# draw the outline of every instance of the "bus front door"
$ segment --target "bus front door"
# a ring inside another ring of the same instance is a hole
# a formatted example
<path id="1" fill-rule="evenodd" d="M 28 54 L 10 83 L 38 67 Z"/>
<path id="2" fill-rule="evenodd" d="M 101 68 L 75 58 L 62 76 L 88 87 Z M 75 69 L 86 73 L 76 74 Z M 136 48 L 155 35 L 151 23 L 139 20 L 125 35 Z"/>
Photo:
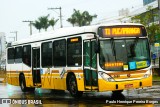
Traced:
<path id="1" fill-rule="evenodd" d="M 83 56 L 84 54 L 83 58 L 84 60 L 83 59 L 84 63 L 84 78 L 85 90 L 97 91 L 98 89 L 98 81 L 97 66 L 97 54 L 95 52 L 95 48 L 96 40 L 85 40 L 84 42 L 84 46 L 83 50 L 84 48 L 83 53 L 84 51 Z"/>
<path id="2" fill-rule="evenodd" d="M 32 72 L 33 82 L 34 86 L 40 86 L 41 84 L 41 80 L 40 67 L 40 48 L 32 48 Z"/>

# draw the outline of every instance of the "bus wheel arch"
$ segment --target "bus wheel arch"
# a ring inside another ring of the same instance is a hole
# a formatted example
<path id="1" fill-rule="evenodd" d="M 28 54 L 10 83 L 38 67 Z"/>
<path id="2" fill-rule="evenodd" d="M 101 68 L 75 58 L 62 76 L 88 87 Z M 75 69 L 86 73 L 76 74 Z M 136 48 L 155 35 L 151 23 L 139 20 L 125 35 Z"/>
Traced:
<path id="1" fill-rule="evenodd" d="M 82 91 L 78 91 L 78 89 L 76 77 L 74 73 L 73 72 L 69 72 L 67 75 L 66 83 L 67 87 L 67 90 L 70 92 L 71 96 L 76 97 L 74 98 L 78 98 L 82 96 L 83 92 Z"/>

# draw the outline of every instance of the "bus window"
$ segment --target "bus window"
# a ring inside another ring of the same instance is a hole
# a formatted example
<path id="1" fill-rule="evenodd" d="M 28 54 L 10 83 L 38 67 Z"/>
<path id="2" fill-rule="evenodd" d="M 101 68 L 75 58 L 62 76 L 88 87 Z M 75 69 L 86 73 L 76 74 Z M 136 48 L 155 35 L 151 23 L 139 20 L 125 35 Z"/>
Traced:
<path id="1" fill-rule="evenodd" d="M 58 40 L 53 42 L 53 65 L 56 66 L 66 66 L 66 40 L 62 39 L 64 40 Z"/>
<path id="2" fill-rule="evenodd" d="M 22 47 L 16 47 L 15 50 L 15 63 L 22 63 Z"/>
<path id="3" fill-rule="evenodd" d="M 23 46 L 23 63 L 29 66 L 31 66 L 31 46 L 29 45 L 25 45 L 27 46 Z"/>
<path id="4" fill-rule="evenodd" d="M 47 43 L 42 43 L 42 52 L 41 50 L 42 54 L 42 67 L 45 67 L 52 66 L 52 42 L 45 42 Z"/>
<path id="5" fill-rule="evenodd" d="M 150 66 L 149 48 L 148 42 L 147 39 L 142 39 L 140 38 L 136 39 L 132 38 L 134 39 L 116 40 L 101 40 L 100 43 L 100 65 L 103 69 L 108 70 L 116 71 L 120 71 L 124 70 L 124 66 L 127 66 L 127 70 L 136 70 L 141 68 L 145 68 Z"/>
<path id="6" fill-rule="evenodd" d="M 14 62 L 14 48 L 9 48 L 8 51 L 7 55 L 8 53 L 8 64 L 13 64 Z"/>
<path id="7" fill-rule="evenodd" d="M 68 61 L 67 59 L 67 65 L 70 66 L 81 66 L 82 64 L 82 42 L 81 37 L 78 37 L 74 38 L 69 38 L 67 41 L 67 57 Z"/>

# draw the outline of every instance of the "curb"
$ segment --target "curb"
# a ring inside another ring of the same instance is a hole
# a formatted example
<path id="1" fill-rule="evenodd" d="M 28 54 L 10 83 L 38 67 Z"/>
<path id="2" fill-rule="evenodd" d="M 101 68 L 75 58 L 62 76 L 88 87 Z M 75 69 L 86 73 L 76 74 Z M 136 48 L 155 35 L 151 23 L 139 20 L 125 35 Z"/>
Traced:
<path id="1" fill-rule="evenodd" d="M 153 80 L 155 81 L 151 81 L 154 82 L 160 82 L 159 80 Z"/>

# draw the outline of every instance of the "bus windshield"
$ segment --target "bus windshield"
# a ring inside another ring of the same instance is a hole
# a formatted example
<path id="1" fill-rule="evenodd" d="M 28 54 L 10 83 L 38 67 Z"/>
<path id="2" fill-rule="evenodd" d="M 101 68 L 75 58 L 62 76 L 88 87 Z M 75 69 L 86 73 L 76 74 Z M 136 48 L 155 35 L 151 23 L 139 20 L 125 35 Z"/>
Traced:
<path id="1" fill-rule="evenodd" d="M 130 39 L 110 39 L 100 40 L 100 65 L 104 70 L 117 71 L 121 71 L 125 70 L 128 71 L 140 69 L 144 68 L 149 67 L 151 62 L 150 63 L 150 58 L 149 47 L 148 40 L 143 38 L 134 38 Z"/>

